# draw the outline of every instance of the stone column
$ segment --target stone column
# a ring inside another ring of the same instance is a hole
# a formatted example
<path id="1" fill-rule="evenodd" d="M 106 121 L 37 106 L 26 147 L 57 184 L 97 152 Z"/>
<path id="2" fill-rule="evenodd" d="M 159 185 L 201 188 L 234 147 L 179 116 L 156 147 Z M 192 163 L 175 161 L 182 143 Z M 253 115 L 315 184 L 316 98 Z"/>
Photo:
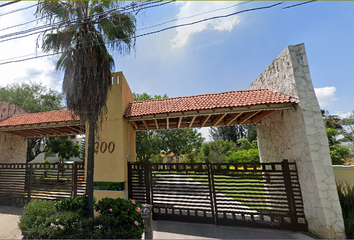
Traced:
<path id="1" fill-rule="evenodd" d="M 345 238 L 344 226 L 341 209 L 338 197 L 329 150 L 329 146 L 318 102 L 313 87 L 310 75 L 304 44 L 289 46 L 284 50 L 250 86 L 250 89 L 268 89 L 294 97 L 299 99 L 299 104 L 290 109 L 279 111 L 271 115 L 257 124 L 258 140 L 261 162 L 277 162 L 284 159 L 288 159 L 297 163 L 301 188 L 304 204 L 305 215 L 308 222 L 309 230 L 313 233 L 323 238 Z"/>

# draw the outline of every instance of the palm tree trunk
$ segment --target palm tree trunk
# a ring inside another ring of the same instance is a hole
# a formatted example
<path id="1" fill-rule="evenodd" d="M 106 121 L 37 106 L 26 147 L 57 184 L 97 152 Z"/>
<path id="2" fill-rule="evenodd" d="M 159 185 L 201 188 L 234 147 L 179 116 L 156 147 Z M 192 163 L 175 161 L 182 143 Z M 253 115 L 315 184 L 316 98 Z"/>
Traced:
<path id="1" fill-rule="evenodd" d="M 89 123 L 89 127 L 88 146 L 87 165 L 87 170 L 86 189 L 86 193 L 88 196 L 89 211 L 88 216 L 89 218 L 93 218 L 94 216 L 93 203 L 93 185 L 94 165 L 94 141 L 95 135 L 94 137 L 95 132 L 94 129 L 93 124 Z"/>

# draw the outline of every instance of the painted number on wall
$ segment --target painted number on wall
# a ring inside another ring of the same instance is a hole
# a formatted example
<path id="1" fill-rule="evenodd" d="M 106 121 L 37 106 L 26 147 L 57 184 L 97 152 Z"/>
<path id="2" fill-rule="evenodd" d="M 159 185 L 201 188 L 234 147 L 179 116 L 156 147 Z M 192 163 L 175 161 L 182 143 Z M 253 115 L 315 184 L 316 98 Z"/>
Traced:
<path id="1" fill-rule="evenodd" d="M 97 153 L 100 151 L 101 153 L 105 153 L 108 150 L 109 153 L 111 153 L 115 150 L 115 146 L 114 142 L 110 141 L 108 145 L 104 140 L 102 143 L 101 141 L 101 145 L 99 142 L 95 142 L 94 148 L 94 152 Z"/>

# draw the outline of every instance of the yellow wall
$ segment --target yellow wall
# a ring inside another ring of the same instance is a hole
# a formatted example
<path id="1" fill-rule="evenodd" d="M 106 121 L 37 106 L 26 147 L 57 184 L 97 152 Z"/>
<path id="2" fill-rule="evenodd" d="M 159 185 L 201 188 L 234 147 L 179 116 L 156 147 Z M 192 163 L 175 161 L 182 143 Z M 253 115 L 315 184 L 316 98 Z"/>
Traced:
<path id="1" fill-rule="evenodd" d="M 99 134 L 99 138 L 96 138 L 94 164 L 94 181 L 107 182 L 125 182 L 125 191 L 95 191 L 94 195 L 97 199 L 112 196 L 122 197 L 127 196 L 128 178 L 127 165 L 128 159 L 132 162 L 136 162 L 135 133 L 132 125 L 123 119 L 123 115 L 130 102 L 134 101 L 133 95 L 128 85 L 122 72 L 112 73 L 113 84 L 111 89 L 108 94 L 107 101 L 107 105 L 108 111 L 105 119 L 102 124 L 102 128 Z M 88 136 L 88 129 L 87 127 L 86 136 Z M 115 146 L 113 151 L 113 145 Z"/>
<path id="2" fill-rule="evenodd" d="M 346 166 L 338 165 L 334 165 L 333 168 L 334 176 L 337 183 L 341 181 L 345 181 L 349 183 L 352 186 L 354 186 L 354 165 Z"/>

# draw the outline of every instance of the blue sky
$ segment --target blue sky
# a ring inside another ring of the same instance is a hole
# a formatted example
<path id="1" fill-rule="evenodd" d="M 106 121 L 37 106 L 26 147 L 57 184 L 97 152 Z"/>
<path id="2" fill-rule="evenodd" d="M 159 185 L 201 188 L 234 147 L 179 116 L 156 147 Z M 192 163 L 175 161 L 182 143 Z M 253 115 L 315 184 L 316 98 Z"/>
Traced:
<path id="1" fill-rule="evenodd" d="M 319 1 L 287 9 L 282 8 L 299 2 L 285 2 L 280 5 L 270 9 L 248 12 L 220 20 L 206 22 L 187 27 L 174 29 L 137 39 L 135 51 L 126 56 L 115 55 L 116 71 L 123 71 L 132 91 L 137 93 L 166 94 L 170 97 L 184 96 L 225 91 L 247 89 L 249 85 L 273 60 L 287 45 L 305 43 L 312 80 L 322 109 L 326 109 L 332 114 L 346 114 L 354 109 L 354 57 L 354 2 L 350 1 L 337 2 Z M 173 3 L 139 12 L 137 16 L 138 29 L 151 26 L 171 20 L 177 20 L 161 26 L 139 31 L 139 34 L 182 23 L 192 22 L 212 16 L 223 15 L 252 8 L 270 5 L 277 2 L 264 1 L 238 2 L 189 1 Z M 33 81 L 40 81 L 50 87 L 60 91 L 63 73 L 54 71 L 55 58 L 51 57 L 19 63 L 0 65 L 1 86 L 12 82 Z M 0 60 L 35 52 L 35 36 L 0 43 Z M 37 2 L 30 1 L 17 3 L 6 7 L 0 8 L 0 30 L 6 27 L 34 19 L 33 15 L 35 8 L 3 16 L 1 15 L 14 9 L 32 5 Z M 29 24 L 22 27 L 0 32 L 0 36 L 4 34 L 28 28 Z M 222 8 L 226 9 L 185 19 L 182 18 Z"/>

